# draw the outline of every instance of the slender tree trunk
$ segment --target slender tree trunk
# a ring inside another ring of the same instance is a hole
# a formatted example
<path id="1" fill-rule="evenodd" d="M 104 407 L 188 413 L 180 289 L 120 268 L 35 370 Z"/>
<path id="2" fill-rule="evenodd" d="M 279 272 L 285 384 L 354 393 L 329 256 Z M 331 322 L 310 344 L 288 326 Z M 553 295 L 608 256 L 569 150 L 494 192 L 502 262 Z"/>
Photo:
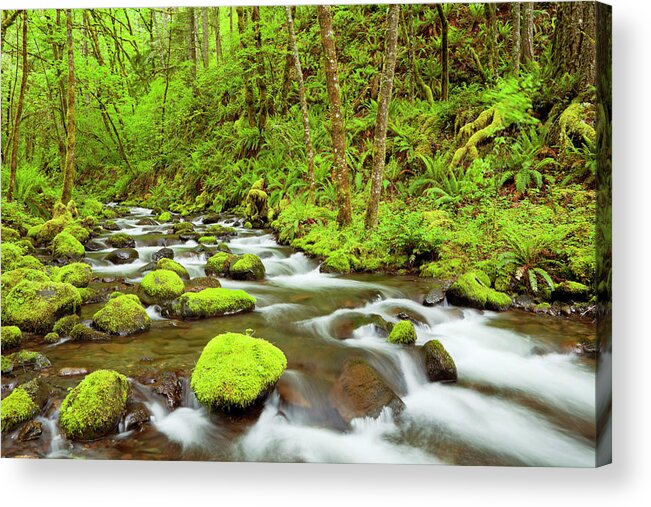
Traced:
<path id="1" fill-rule="evenodd" d="M 441 98 L 444 102 L 448 100 L 449 78 L 449 62 L 448 39 L 448 22 L 441 4 L 436 4 L 437 10 L 441 21 L 442 29 L 441 57 L 442 65 L 441 90 Z"/>
<path id="2" fill-rule="evenodd" d="M 308 179 L 310 196 L 313 197 L 315 189 L 314 162 L 314 155 L 311 138 L 308 108 L 302 70 L 297 45 L 292 14 L 290 6 L 285 6 L 290 44 L 295 70 L 296 70 L 304 133 L 306 148 L 308 171 Z"/>
<path id="3" fill-rule="evenodd" d="M 2 13 L 3 18 L 2 19 L 1 32 L 1 36 L 3 40 L 7 29 L 14 24 L 17 17 L 23 10 L 17 10 L 11 11 L 7 10 L 3 10 Z"/>
<path id="4" fill-rule="evenodd" d="M 521 43 L 521 26 L 521 5 L 518 1 L 511 4 L 512 24 L 512 52 L 511 56 L 512 60 L 512 67 L 514 74 L 518 75 L 520 67 Z"/>
<path id="5" fill-rule="evenodd" d="M 72 28 L 72 10 L 68 9 L 66 13 L 67 53 L 68 58 L 67 63 L 68 70 L 67 91 L 67 134 L 66 161 L 61 202 L 66 204 L 70 201 L 75 177 L 75 156 L 76 134 L 75 107 L 75 79 L 74 52 Z"/>
<path id="6" fill-rule="evenodd" d="M 256 52 L 255 60 L 256 72 L 256 81 L 259 94 L 258 97 L 258 114 L 257 125 L 260 132 L 264 130 L 268 113 L 267 92 L 266 73 L 265 73 L 260 25 L 260 15 L 259 6 L 252 6 L 252 19 L 253 23 Z"/>
<path id="7" fill-rule="evenodd" d="M 488 62 L 488 68 L 491 75 L 491 79 L 495 79 L 498 74 L 498 64 L 499 66 L 497 51 L 497 36 L 496 13 L 496 3 L 485 3 L 486 23 Z"/>
<path id="8" fill-rule="evenodd" d="M 221 62 L 222 56 L 222 47 L 220 31 L 220 11 L 219 7 L 213 7 L 214 18 L 215 36 L 215 53 L 217 65 Z"/>
<path id="9" fill-rule="evenodd" d="M 330 105 L 331 127 L 335 176 L 337 187 L 337 198 L 338 214 L 337 221 L 340 227 L 350 223 L 352 219 L 349 176 L 345 153 L 345 144 L 346 140 L 341 105 L 340 88 L 338 78 L 337 59 L 331 12 L 328 6 L 318 5 L 317 14 L 319 23 L 325 63 L 326 84 Z"/>
<path id="10" fill-rule="evenodd" d="M 188 7 L 188 56 L 191 63 L 191 76 L 194 81 L 196 78 L 197 61 L 196 34 L 196 22 L 195 11 L 194 7 Z"/>
<path id="11" fill-rule="evenodd" d="M 414 36 L 414 32 L 412 10 L 412 5 L 405 5 L 406 13 L 406 19 L 405 36 L 407 40 L 409 67 L 409 100 L 413 103 L 415 98 L 416 78 L 415 57 Z"/>
<path id="12" fill-rule="evenodd" d="M 209 35 L 208 12 L 208 7 L 201 7 L 202 31 L 202 55 L 204 69 L 209 67 Z"/>
<path id="13" fill-rule="evenodd" d="M 250 69 L 252 66 L 249 58 L 243 57 L 245 67 L 243 71 L 245 90 L 245 102 L 247 106 L 247 113 L 249 125 L 251 128 L 256 126 L 255 110 L 252 86 L 250 75 Z M 244 52 L 246 48 L 244 40 L 245 36 L 245 12 L 243 7 L 237 7 L 236 10 L 239 35 L 239 43 L 241 51 Z"/>
<path id="14" fill-rule="evenodd" d="M 172 12 L 170 9 L 169 14 L 170 18 L 167 31 L 168 36 L 165 69 L 165 85 L 163 97 L 163 102 L 161 112 L 161 122 L 160 135 L 161 133 L 160 151 L 162 154 L 163 147 L 166 145 L 165 140 L 165 125 L 166 117 L 167 99 L 169 87 L 170 75 L 170 65 L 171 55 L 172 37 L 171 22 Z M 165 15 L 163 15 L 163 19 L 165 19 Z"/>
<path id="15" fill-rule="evenodd" d="M 523 2 L 521 8 L 521 63 L 526 64 L 532 61 L 534 57 L 533 42 L 533 2 Z"/>
<path id="16" fill-rule="evenodd" d="M 398 27 L 400 4 L 391 4 L 388 9 L 387 20 L 387 29 L 384 64 L 380 85 L 374 140 L 373 169 L 371 179 L 371 191 L 365 219 L 366 228 L 373 228 L 377 226 L 378 220 L 378 210 L 381 193 L 386 154 L 386 134 L 388 122 L 389 105 L 391 101 L 397 50 Z"/>
<path id="17" fill-rule="evenodd" d="M 7 199 L 10 203 L 13 199 L 13 195 L 16 181 L 17 159 L 19 130 L 22 114 L 25 91 L 27 84 L 28 71 L 27 50 L 28 18 L 28 10 L 23 11 L 22 42 L 22 51 L 21 55 L 22 61 L 22 74 L 21 81 L 12 132 L 11 141 L 10 178 L 7 194 Z"/>

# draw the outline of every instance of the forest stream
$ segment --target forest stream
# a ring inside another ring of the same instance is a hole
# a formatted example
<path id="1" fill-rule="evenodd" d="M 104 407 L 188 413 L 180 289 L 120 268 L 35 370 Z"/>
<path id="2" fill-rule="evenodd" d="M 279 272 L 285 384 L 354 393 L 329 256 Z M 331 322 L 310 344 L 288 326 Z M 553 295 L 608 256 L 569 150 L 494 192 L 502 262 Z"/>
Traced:
<path id="1" fill-rule="evenodd" d="M 138 429 L 129 429 L 129 420 L 122 420 L 119 433 L 86 443 L 66 440 L 58 426 L 59 400 L 51 403 L 38 419 L 44 430 L 39 439 L 20 441 L 17 430 L 3 435 L 2 456 L 77 458 L 245 461 L 436 463 L 486 465 L 594 466 L 595 360 L 575 353 L 577 340 L 595 335 L 591 323 L 513 310 L 501 313 L 454 307 L 445 302 L 428 308 L 421 303 L 433 284 L 431 279 L 381 274 L 334 275 L 319 272 L 319 262 L 277 242 L 268 231 L 243 228 L 237 217 L 223 216 L 221 224 L 235 227 L 238 234 L 226 242 L 235 254 L 254 253 L 263 260 L 267 277 L 258 283 L 220 279 L 223 287 L 244 289 L 258 300 L 253 312 L 195 321 L 164 318 L 156 305 L 146 309 L 153 322 L 148 332 L 94 343 L 61 340 L 56 344 L 29 343 L 29 349 L 44 353 L 53 365 L 43 373 L 51 384 L 62 389 L 76 386 L 80 376 L 61 376 L 62 368 L 113 369 L 130 377 L 132 399 L 145 405 L 151 420 Z M 287 368 L 275 388 L 257 410 L 242 417 L 210 412 L 199 404 L 189 386 L 188 377 L 207 342 L 220 333 L 249 331 L 279 347 L 287 357 Z M 162 225 L 136 225 L 141 219 L 153 217 L 150 209 L 132 207 L 130 216 L 114 220 L 121 230 L 134 238 L 140 259 L 128 265 L 114 265 L 103 259 L 112 248 L 86 253 L 86 261 L 93 266 L 93 287 L 110 286 L 122 277 L 134 290 L 154 252 L 165 246 L 174 249 L 174 259 L 187 269 L 191 277 L 204 276 L 205 254 L 195 240 L 170 242 Z M 346 361 L 359 357 L 373 367 L 406 405 L 398 418 L 386 407 L 377 418 L 358 418 L 346 423 L 331 404 L 329 394 Z M 428 382 L 417 348 L 433 338 L 439 339 L 456 362 L 458 382 L 446 384 Z M 391 323 L 407 317 L 416 324 L 417 347 L 390 344 L 372 320 L 379 317 Z M 179 387 L 179 399 L 172 404 L 149 386 L 165 371 Z M 86 322 L 102 304 L 83 305 L 81 319 Z M 192 221 L 198 233 L 206 228 L 200 216 Z M 96 239 L 105 243 L 107 234 Z"/>

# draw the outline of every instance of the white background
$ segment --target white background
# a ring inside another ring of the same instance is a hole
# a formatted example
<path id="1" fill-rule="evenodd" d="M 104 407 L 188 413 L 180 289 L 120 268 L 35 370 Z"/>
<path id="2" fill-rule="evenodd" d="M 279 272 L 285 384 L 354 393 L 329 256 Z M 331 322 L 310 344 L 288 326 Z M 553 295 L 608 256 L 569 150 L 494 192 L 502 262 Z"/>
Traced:
<path id="1" fill-rule="evenodd" d="M 651 505 L 650 428 L 649 392 L 651 327 L 649 323 L 649 246 L 651 186 L 651 112 L 649 106 L 651 79 L 649 75 L 651 16 L 649 0 L 613 0 L 614 119 L 614 316 L 614 465 L 595 470 L 367 465 L 318 465 L 125 462 L 46 460 L 0 460 L 0 497 L 4 506 L 41 504 L 70 506 L 82 502 L 96 506 L 135 505 L 259 505 L 379 505 L 404 506 L 408 505 L 451 506 L 477 505 L 514 506 L 626 506 Z M 173 0 L 104 1 L 2 0 L 2 8 L 194 5 L 216 5 L 210 1 Z"/>

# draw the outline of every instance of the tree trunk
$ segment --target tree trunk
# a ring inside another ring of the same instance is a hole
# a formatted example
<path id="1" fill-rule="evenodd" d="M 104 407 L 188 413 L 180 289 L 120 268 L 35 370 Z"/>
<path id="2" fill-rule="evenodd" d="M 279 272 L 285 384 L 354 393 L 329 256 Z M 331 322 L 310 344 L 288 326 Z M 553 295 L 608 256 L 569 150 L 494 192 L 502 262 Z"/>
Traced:
<path id="1" fill-rule="evenodd" d="M 448 39 L 448 22 L 441 4 L 436 4 L 437 10 L 441 21 L 442 29 L 441 57 L 442 65 L 441 90 L 441 98 L 444 102 L 448 100 L 449 78 L 449 62 Z"/>
<path id="2" fill-rule="evenodd" d="M 66 205 L 71 199 L 75 176 L 75 154 L 76 134 L 75 111 L 75 80 L 74 51 L 72 29 L 72 10 L 68 9 L 66 13 L 67 53 L 68 58 L 67 63 L 68 70 L 67 91 L 67 134 L 66 161 L 61 202 Z"/>
<path id="3" fill-rule="evenodd" d="M 314 164 L 314 155 L 311 138 L 308 109 L 302 70 L 297 45 L 292 14 L 290 6 L 286 6 L 286 13 L 289 37 L 290 46 L 293 57 L 294 66 L 296 71 L 304 132 L 308 170 L 308 179 L 310 196 L 313 197 L 315 187 Z"/>
<path id="4" fill-rule="evenodd" d="M 325 63 L 326 84 L 330 105 L 331 127 L 335 175 L 337 186 L 337 198 L 338 214 L 337 221 L 340 227 L 351 223 L 352 215 L 350 195 L 348 168 L 345 156 L 345 144 L 346 140 L 342 115 L 340 89 L 338 78 L 337 59 L 331 12 L 328 6 L 318 5 L 317 12 Z"/>
<path id="5" fill-rule="evenodd" d="M 487 38 L 488 66 L 491 75 L 491 79 L 495 79 L 498 73 L 498 69 L 497 38 L 496 13 L 496 4 L 492 3 L 485 3 Z"/>
<path id="6" fill-rule="evenodd" d="M 14 121 L 14 125 L 12 130 L 11 143 L 10 177 L 7 195 L 7 199 L 10 203 L 13 199 L 13 195 L 15 187 L 16 177 L 19 128 L 21 122 L 25 91 L 27 84 L 28 69 L 27 52 L 28 16 L 28 10 L 23 11 L 22 42 L 22 74 Z"/>
<path id="7" fill-rule="evenodd" d="M 204 69 L 209 67 L 209 40 L 208 7 L 201 7 L 202 29 L 202 57 Z"/>
<path id="8" fill-rule="evenodd" d="M 523 2 L 521 8 L 521 62 L 526 64 L 532 61 L 534 57 L 533 42 L 533 2 Z"/>
<path id="9" fill-rule="evenodd" d="M 595 83 L 595 57 L 596 53 L 595 4 L 591 2 L 564 2 L 558 4 L 557 16 L 552 44 L 553 60 L 554 67 L 552 74 L 555 79 L 561 78 L 566 74 L 577 78 L 577 94 L 582 92 Z"/>
<path id="10" fill-rule="evenodd" d="M 197 56 L 196 41 L 196 24 L 195 11 L 194 7 L 188 7 L 188 57 L 191 64 L 191 76 L 193 80 L 196 79 Z"/>
<path id="11" fill-rule="evenodd" d="M 222 56 L 222 46 L 220 32 L 220 12 L 219 7 L 213 7 L 214 18 L 215 36 L 215 52 L 217 65 L 221 62 Z"/>
<path id="12" fill-rule="evenodd" d="M 255 44 L 256 50 L 255 54 L 256 80 L 258 91 L 258 112 L 257 125 L 260 132 L 264 130 L 268 113 L 266 75 L 264 65 L 260 25 L 260 15 L 259 6 L 252 6 L 252 19 L 253 23 Z"/>
<path id="13" fill-rule="evenodd" d="M 513 71 L 516 75 L 519 73 L 521 49 L 520 29 L 521 13 L 521 5 L 518 1 L 511 4 L 512 20 L 512 56 L 511 54 Z"/>
<path id="14" fill-rule="evenodd" d="M 248 58 L 243 57 L 244 65 L 243 71 L 245 91 L 245 102 L 247 106 L 247 113 L 249 125 L 251 127 L 255 127 L 256 123 L 254 102 L 250 74 L 251 63 Z M 244 53 L 245 47 L 244 37 L 245 39 L 244 7 L 237 7 L 236 9 L 239 37 L 239 42 L 240 48 Z"/>
<path id="15" fill-rule="evenodd" d="M 378 210 L 381 193 L 386 154 L 386 135 L 388 120 L 389 105 L 391 100 L 396 60 L 397 49 L 398 27 L 400 4 L 391 4 L 388 9 L 387 18 L 387 29 L 384 64 L 379 90 L 374 140 L 373 168 L 371 179 L 371 190 L 365 220 L 366 227 L 370 229 L 376 227 L 378 222 Z"/>
<path id="16" fill-rule="evenodd" d="M 11 11 L 7 10 L 3 10 L 2 13 L 3 18 L 1 28 L 1 36 L 3 40 L 7 29 L 13 25 L 17 17 L 23 10 L 17 10 Z"/>

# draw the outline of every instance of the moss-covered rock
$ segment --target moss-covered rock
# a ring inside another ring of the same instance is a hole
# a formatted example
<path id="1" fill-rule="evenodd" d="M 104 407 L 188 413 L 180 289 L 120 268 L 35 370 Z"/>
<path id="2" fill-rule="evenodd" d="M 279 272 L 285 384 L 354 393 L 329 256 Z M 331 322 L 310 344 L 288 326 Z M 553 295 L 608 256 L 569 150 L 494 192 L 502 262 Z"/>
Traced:
<path id="1" fill-rule="evenodd" d="M 251 254 L 244 254 L 236 259 L 235 261 L 230 263 L 229 268 L 229 274 L 233 279 L 240 280 L 247 280 L 252 281 L 265 279 L 265 268 L 261 260 L 257 255 Z"/>
<path id="2" fill-rule="evenodd" d="M 1 285 L 2 297 L 4 298 L 9 291 L 10 290 L 24 280 L 36 282 L 47 282 L 51 281 L 48 275 L 44 271 L 27 268 L 19 268 L 7 272 L 3 272 L 1 279 Z"/>
<path id="3" fill-rule="evenodd" d="M 150 318 L 136 295 L 121 295 L 121 296 L 110 299 L 105 306 L 93 315 L 92 320 L 94 327 L 103 332 L 115 335 L 127 335 L 145 331 L 151 326 L 151 322 Z"/>
<path id="4" fill-rule="evenodd" d="M 75 313 L 81 304 L 81 298 L 76 288 L 69 283 L 45 282 L 36 282 L 24 280 L 8 292 L 2 306 L 2 314 L 3 322 L 9 325 L 15 325 L 26 331 L 44 334 L 50 331 L 58 319 L 65 315 Z"/>
<path id="5" fill-rule="evenodd" d="M 74 326 L 80 323 L 80 319 L 78 315 L 72 314 L 63 317 L 56 322 L 53 328 L 53 332 L 61 336 L 69 336 Z"/>
<path id="6" fill-rule="evenodd" d="M 170 259 L 174 259 L 174 250 L 170 248 L 166 247 L 164 247 L 159 250 L 153 253 L 151 259 L 152 262 L 157 262 L 161 259 L 165 258 Z"/>
<path id="7" fill-rule="evenodd" d="M 194 225 L 190 222 L 177 222 L 172 225 L 172 229 L 175 234 L 194 232 Z"/>
<path id="8" fill-rule="evenodd" d="M 189 280 L 190 278 L 189 274 L 186 268 L 177 262 L 173 260 L 166 258 L 162 258 L 157 261 L 156 265 L 156 269 L 161 270 L 167 270 L 172 271 L 176 274 L 183 279 Z"/>
<path id="9" fill-rule="evenodd" d="M 13 348 L 19 347 L 22 340 L 22 333 L 19 327 L 15 326 L 2 326 L 0 330 L 1 349 L 4 351 L 8 349 Z"/>
<path id="10" fill-rule="evenodd" d="M 565 281 L 556 285 L 552 293 L 552 298 L 557 301 L 570 302 L 582 302 L 590 300 L 591 291 L 590 287 L 587 286 L 578 282 L 570 281 Z"/>
<path id="11" fill-rule="evenodd" d="M 0 232 L 0 237 L 3 242 L 11 242 L 16 241 L 20 239 L 20 235 L 18 231 L 12 228 L 2 225 Z"/>
<path id="12" fill-rule="evenodd" d="M 118 231 L 121 229 L 120 228 L 117 224 L 117 223 L 112 220 L 106 220 L 103 225 L 103 229 L 110 231 Z"/>
<path id="13" fill-rule="evenodd" d="M 165 269 L 158 269 L 147 274 L 141 281 L 139 295 L 141 300 L 147 304 L 156 304 L 177 298 L 185 292 L 185 285 L 183 281 L 176 272 Z"/>
<path id="14" fill-rule="evenodd" d="M 8 357 L 13 364 L 14 368 L 20 367 L 25 368 L 31 368 L 37 370 L 45 369 L 50 367 L 51 363 L 47 357 L 43 354 L 38 352 L 26 350 L 21 350 L 8 356 Z"/>
<path id="15" fill-rule="evenodd" d="M 13 370 L 13 364 L 11 360 L 7 357 L 4 355 L 0 355 L 0 371 L 3 375 L 10 374 Z"/>
<path id="16" fill-rule="evenodd" d="M 119 423 L 125 411 L 129 389 L 129 382 L 125 376 L 111 370 L 98 370 L 86 376 L 82 382 L 69 393 L 61 405 L 59 423 L 67 438 L 74 440 L 89 440 L 96 439 L 116 431 Z"/>
<path id="17" fill-rule="evenodd" d="M 204 405 L 225 410 L 240 410 L 249 407 L 271 390 L 281 376 L 287 365 L 286 357 L 281 350 L 265 340 L 237 333 L 226 333 L 215 337 L 204 348 L 192 374 L 191 385 L 199 401 Z"/>
<path id="18" fill-rule="evenodd" d="M 232 254 L 232 252 L 230 248 L 227 243 L 222 242 L 217 245 L 217 251 Z"/>
<path id="19" fill-rule="evenodd" d="M 19 268 L 19 261 L 21 260 L 25 253 L 24 249 L 13 243 L 3 243 L 0 245 L 1 257 L 1 262 L 3 271 L 8 271 Z"/>
<path id="20" fill-rule="evenodd" d="M 222 224 L 214 224 L 209 226 L 206 230 L 206 235 L 213 236 L 218 238 L 222 237 L 235 236 L 237 233 L 236 229 L 231 227 L 220 225 Z"/>
<path id="21" fill-rule="evenodd" d="M 194 293 L 188 292 L 176 299 L 169 305 L 168 313 L 172 316 L 187 319 L 207 318 L 221 316 L 240 312 L 251 311 L 255 308 L 256 299 L 242 290 L 235 290 L 223 288 L 210 288 Z"/>
<path id="22" fill-rule="evenodd" d="M 60 337 L 58 333 L 54 332 L 50 332 L 45 335 L 43 339 L 44 343 L 49 344 L 53 344 L 59 341 Z"/>
<path id="23" fill-rule="evenodd" d="M 132 237 L 125 233 L 118 233 L 114 234 L 107 239 L 109 245 L 115 248 L 135 248 L 135 241 Z"/>
<path id="24" fill-rule="evenodd" d="M 80 224 L 75 222 L 65 227 L 63 231 L 69 234 L 79 241 L 79 242 L 84 243 L 89 240 L 90 236 L 90 232 L 84 227 Z"/>
<path id="25" fill-rule="evenodd" d="M 197 277 L 192 279 L 186 283 L 186 292 L 199 292 L 207 288 L 220 288 L 222 283 L 216 278 L 207 276 L 205 277 Z"/>
<path id="26" fill-rule="evenodd" d="M 28 237 L 32 237 L 38 244 L 48 244 L 52 242 L 55 237 L 63 231 L 66 227 L 72 223 L 72 219 L 71 215 L 65 213 L 38 226 L 31 228 L 28 232 Z"/>
<path id="27" fill-rule="evenodd" d="M 224 276 L 228 274 L 231 263 L 238 259 L 238 256 L 225 252 L 219 252 L 209 258 L 204 269 L 207 276 Z"/>
<path id="28" fill-rule="evenodd" d="M 351 268 L 349 259 L 345 252 L 339 251 L 335 251 L 326 257 L 320 267 L 320 271 L 326 273 L 337 273 L 346 274 L 350 272 Z"/>
<path id="29" fill-rule="evenodd" d="M 83 259 L 85 252 L 84 246 L 74 237 L 65 231 L 58 234 L 53 240 L 51 250 L 54 258 L 61 261 L 78 260 Z"/>
<path id="30" fill-rule="evenodd" d="M 408 345 L 415 344 L 417 337 L 413 323 L 408 320 L 403 320 L 395 324 L 387 339 L 388 343 Z"/>
<path id="31" fill-rule="evenodd" d="M 52 280 L 56 282 L 69 283 L 78 288 L 84 288 L 88 286 L 92 278 L 92 268 L 90 265 L 83 263 L 71 263 L 54 271 L 52 275 Z"/>
<path id="32" fill-rule="evenodd" d="M 446 292 L 446 296 L 449 302 L 454 305 L 482 309 L 501 311 L 508 309 L 512 304 L 512 300 L 507 294 L 496 291 L 490 288 L 490 281 L 486 275 L 480 271 L 476 271 L 467 273 L 458 278 Z"/>
<path id="33" fill-rule="evenodd" d="M 259 180 L 262 182 L 259 186 L 253 185 L 243 202 L 244 208 L 244 214 L 248 221 L 255 225 L 263 225 L 267 223 L 268 211 L 268 194 L 263 190 L 264 184 L 264 180 Z"/>
<path id="34" fill-rule="evenodd" d="M 27 421 L 33 417 L 39 412 L 39 408 L 23 387 L 17 387 L 5 398 L 1 402 L 1 429 L 3 433 L 11 431 L 22 423 Z"/>
<path id="35" fill-rule="evenodd" d="M 169 222 L 172 220 L 172 216 L 171 213 L 166 211 L 166 212 L 161 213 L 157 218 L 158 222 Z"/>
<path id="36" fill-rule="evenodd" d="M 430 381 L 439 382 L 455 382 L 457 379 L 457 371 L 455 363 L 453 359 L 439 340 L 430 340 L 420 349 L 423 356 L 427 375 Z"/>
<path id="37" fill-rule="evenodd" d="M 106 333 L 92 329 L 80 323 L 75 325 L 70 332 L 70 337 L 72 341 L 79 342 L 87 342 L 108 341 L 111 337 Z"/>
<path id="38" fill-rule="evenodd" d="M 202 236 L 198 238 L 198 243 L 208 245 L 212 245 L 217 243 L 217 238 L 214 236 Z"/>

